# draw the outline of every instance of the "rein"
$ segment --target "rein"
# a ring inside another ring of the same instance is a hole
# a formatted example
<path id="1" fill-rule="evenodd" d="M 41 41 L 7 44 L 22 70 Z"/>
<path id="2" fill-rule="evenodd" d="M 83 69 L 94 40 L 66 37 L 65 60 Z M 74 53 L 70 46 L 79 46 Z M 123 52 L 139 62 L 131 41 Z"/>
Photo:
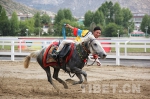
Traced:
<path id="1" fill-rule="evenodd" d="M 90 54 L 90 50 L 88 50 L 85 46 L 84 42 L 82 42 L 82 46 L 86 53 Z M 92 39 L 92 41 L 91 39 L 89 45 L 91 45 L 91 43 L 96 39 Z M 92 48 L 93 48 L 93 47 L 92 46 Z"/>

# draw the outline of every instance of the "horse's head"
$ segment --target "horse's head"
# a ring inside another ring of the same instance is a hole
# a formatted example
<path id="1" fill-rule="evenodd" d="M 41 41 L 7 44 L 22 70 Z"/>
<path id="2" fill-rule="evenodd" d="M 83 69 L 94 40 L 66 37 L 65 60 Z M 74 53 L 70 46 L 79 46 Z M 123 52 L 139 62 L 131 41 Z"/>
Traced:
<path id="1" fill-rule="evenodd" d="M 88 36 L 84 41 L 88 43 L 88 48 L 91 54 L 96 54 L 101 58 L 103 59 L 107 57 L 105 56 L 107 56 L 105 51 L 98 40 L 96 40 L 96 39 L 92 34 Z"/>

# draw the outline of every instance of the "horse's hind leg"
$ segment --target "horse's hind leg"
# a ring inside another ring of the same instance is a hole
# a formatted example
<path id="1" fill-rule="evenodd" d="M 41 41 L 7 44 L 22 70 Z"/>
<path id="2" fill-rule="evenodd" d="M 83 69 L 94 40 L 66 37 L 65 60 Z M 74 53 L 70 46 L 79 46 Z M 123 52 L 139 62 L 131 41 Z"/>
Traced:
<path id="1" fill-rule="evenodd" d="M 57 80 L 59 83 L 63 84 L 65 89 L 68 89 L 68 87 L 66 83 L 61 79 L 58 77 L 58 74 L 60 69 L 58 68 L 54 68 L 53 78 Z"/>
<path id="2" fill-rule="evenodd" d="M 53 86 L 57 91 L 58 93 L 59 91 L 59 90 L 53 82 L 50 71 L 50 67 L 45 67 L 47 68 L 42 68 L 46 71 L 48 80 Z"/>

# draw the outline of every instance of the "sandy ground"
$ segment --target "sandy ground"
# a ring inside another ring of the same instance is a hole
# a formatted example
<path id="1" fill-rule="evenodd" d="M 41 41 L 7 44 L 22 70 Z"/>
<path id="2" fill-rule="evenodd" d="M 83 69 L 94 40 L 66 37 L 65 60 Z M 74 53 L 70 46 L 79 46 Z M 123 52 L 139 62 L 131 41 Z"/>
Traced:
<path id="1" fill-rule="evenodd" d="M 87 72 L 88 76 L 88 84 L 82 84 L 83 87 L 81 89 L 81 85 L 72 85 L 71 81 L 66 82 L 69 88 L 68 89 L 64 89 L 64 88 L 61 84 L 54 80 L 55 83 L 59 88 L 61 92 L 57 93 L 55 89 L 50 84 L 47 80 L 47 77 L 45 71 L 35 62 L 31 62 L 29 67 L 28 69 L 24 69 L 22 61 L 15 62 L 7 61 L 0 61 L 0 99 L 150 99 L 150 68 L 129 67 L 117 66 L 90 66 L 88 67 L 86 66 L 82 69 Z M 59 76 L 61 79 L 65 80 L 69 78 L 68 74 L 61 70 Z M 70 79 L 74 80 L 79 80 L 75 77 Z M 51 68 L 52 73 L 53 72 L 53 68 Z"/>

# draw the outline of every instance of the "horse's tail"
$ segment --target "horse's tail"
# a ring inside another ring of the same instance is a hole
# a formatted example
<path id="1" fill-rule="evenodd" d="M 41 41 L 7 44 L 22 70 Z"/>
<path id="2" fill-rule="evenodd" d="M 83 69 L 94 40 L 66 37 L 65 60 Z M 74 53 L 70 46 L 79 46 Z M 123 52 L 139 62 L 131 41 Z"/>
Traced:
<path id="1" fill-rule="evenodd" d="M 39 51 L 35 51 L 35 52 L 30 53 L 30 55 L 26 56 L 24 62 L 24 68 L 28 68 L 29 64 L 31 58 L 37 58 L 37 57 L 39 53 Z"/>

